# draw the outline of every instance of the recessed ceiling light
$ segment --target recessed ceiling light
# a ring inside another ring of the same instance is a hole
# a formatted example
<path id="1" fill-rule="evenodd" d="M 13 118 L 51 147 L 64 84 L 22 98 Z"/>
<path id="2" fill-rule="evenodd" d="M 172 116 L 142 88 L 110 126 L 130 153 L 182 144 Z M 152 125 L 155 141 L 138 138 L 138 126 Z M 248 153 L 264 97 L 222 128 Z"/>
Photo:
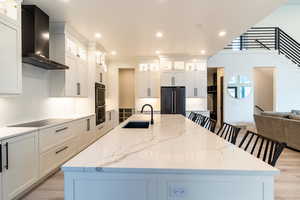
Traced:
<path id="1" fill-rule="evenodd" d="M 227 34 L 226 31 L 220 31 L 218 35 L 221 37 L 223 37 Z"/>
<path id="2" fill-rule="evenodd" d="M 118 53 L 116 51 L 112 51 L 111 54 L 112 55 L 116 55 Z"/>
<path id="3" fill-rule="evenodd" d="M 160 54 L 161 53 L 160 50 L 156 50 L 155 52 L 156 54 Z"/>
<path id="4" fill-rule="evenodd" d="M 95 36 L 95 38 L 99 39 L 103 37 L 102 36 L 100 33 L 96 33 Z"/>
<path id="5" fill-rule="evenodd" d="M 156 35 L 157 38 L 162 38 L 163 37 L 163 33 L 161 32 L 157 32 Z"/>
<path id="6" fill-rule="evenodd" d="M 206 54 L 206 50 L 201 50 L 201 54 L 203 55 Z"/>

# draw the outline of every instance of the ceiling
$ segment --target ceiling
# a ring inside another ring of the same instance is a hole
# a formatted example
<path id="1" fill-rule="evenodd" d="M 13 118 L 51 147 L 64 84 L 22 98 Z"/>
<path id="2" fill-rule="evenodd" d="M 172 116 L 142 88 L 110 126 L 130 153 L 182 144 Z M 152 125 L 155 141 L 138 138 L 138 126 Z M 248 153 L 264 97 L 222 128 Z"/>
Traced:
<path id="1" fill-rule="evenodd" d="M 36 4 L 46 12 L 50 17 L 50 21 L 65 21 L 75 28 L 83 35 L 91 40 L 95 40 L 94 36 L 96 32 L 102 33 L 102 38 L 98 40 L 105 48 L 108 52 L 117 51 L 117 56 L 127 57 L 128 56 L 153 56 L 158 49 L 163 54 L 173 54 L 200 55 L 202 50 L 206 50 L 206 56 L 212 55 L 220 50 L 234 38 L 238 36 L 242 33 L 249 27 L 257 23 L 285 1 L 286 0 L 126 0 L 23 0 L 27 4 Z M 157 31 L 163 32 L 164 37 L 159 39 L 154 36 Z M 219 38 L 218 33 L 223 30 L 227 31 L 227 35 Z"/>

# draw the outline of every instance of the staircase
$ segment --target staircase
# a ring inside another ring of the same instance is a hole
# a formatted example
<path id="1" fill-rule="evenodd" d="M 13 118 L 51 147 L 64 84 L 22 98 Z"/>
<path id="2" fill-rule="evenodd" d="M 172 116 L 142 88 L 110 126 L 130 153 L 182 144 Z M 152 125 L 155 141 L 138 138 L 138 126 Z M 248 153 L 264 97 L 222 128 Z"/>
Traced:
<path id="1" fill-rule="evenodd" d="M 273 50 L 278 51 L 279 55 L 283 55 L 293 62 L 300 68 L 300 44 L 290 36 L 278 27 L 252 27 L 245 33 L 233 41 L 225 49 L 239 50 L 258 49 L 262 49 Z"/>

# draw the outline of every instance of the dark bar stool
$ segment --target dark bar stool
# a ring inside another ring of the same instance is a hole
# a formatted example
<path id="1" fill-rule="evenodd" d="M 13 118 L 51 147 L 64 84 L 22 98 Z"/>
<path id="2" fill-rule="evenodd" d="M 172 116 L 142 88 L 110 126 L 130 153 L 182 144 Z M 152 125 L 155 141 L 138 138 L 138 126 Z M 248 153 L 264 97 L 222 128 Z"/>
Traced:
<path id="1" fill-rule="evenodd" d="M 197 116 L 195 120 L 195 123 L 200 124 L 198 125 L 203 126 L 203 124 L 206 119 L 206 117 L 200 114 L 197 114 Z"/>
<path id="2" fill-rule="evenodd" d="M 223 123 L 222 127 L 220 128 L 216 134 L 222 138 L 233 144 L 236 144 L 236 140 L 241 129 L 241 128 L 236 127 L 227 123 Z"/>
<path id="3" fill-rule="evenodd" d="M 196 115 L 196 113 L 195 112 L 191 112 L 188 117 L 188 119 L 192 120 Z"/>
<path id="4" fill-rule="evenodd" d="M 207 129 L 214 133 L 215 131 L 216 123 L 218 123 L 214 120 L 210 118 L 206 117 L 205 116 L 204 122 L 203 120 L 202 126 Z"/>
<path id="5" fill-rule="evenodd" d="M 239 146 L 241 148 L 260 159 L 261 159 L 265 162 L 273 166 L 275 166 L 276 163 L 284 149 L 287 146 L 286 143 L 282 143 L 265 137 L 253 132 L 249 131 L 248 131 L 242 140 Z"/>

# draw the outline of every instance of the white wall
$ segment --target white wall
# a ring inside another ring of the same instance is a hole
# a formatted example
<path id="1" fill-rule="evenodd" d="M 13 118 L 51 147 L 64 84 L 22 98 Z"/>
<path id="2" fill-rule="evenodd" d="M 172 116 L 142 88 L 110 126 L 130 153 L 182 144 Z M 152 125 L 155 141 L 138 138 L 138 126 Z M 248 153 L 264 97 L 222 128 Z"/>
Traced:
<path id="1" fill-rule="evenodd" d="M 248 76 L 253 82 L 253 67 L 276 67 L 275 82 L 275 95 L 276 101 L 275 110 L 284 112 L 294 109 L 300 109 L 300 93 L 298 92 L 298 86 L 300 82 L 300 69 L 283 56 L 274 52 L 254 50 L 240 51 L 230 51 L 223 50 L 208 60 L 208 67 L 224 67 L 224 88 L 226 89 L 228 80 L 233 76 L 240 75 Z M 248 98 L 239 100 L 231 98 L 225 90 L 224 93 L 224 120 L 228 122 L 253 122 L 254 98 L 253 91 Z"/>
<path id="2" fill-rule="evenodd" d="M 299 26 L 300 12 L 300 2 L 298 0 L 294 1 L 291 1 L 285 5 L 280 7 L 276 10 L 270 15 L 257 24 L 256 26 L 264 26 L 279 27 L 299 42 L 300 42 L 300 30 Z"/>
<path id="3" fill-rule="evenodd" d="M 25 64 L 23 64 L 23 92 L 21 95 L 9 97 L 0 97 L 0 127 L 10 124 L 12 124 L 44 119 L 52 117 L 67 117 L 73 114 L 84 113 L 89 113 L 89 100 L 86 98 L 49 98 L 49 86 L 48 71 Z"/>

